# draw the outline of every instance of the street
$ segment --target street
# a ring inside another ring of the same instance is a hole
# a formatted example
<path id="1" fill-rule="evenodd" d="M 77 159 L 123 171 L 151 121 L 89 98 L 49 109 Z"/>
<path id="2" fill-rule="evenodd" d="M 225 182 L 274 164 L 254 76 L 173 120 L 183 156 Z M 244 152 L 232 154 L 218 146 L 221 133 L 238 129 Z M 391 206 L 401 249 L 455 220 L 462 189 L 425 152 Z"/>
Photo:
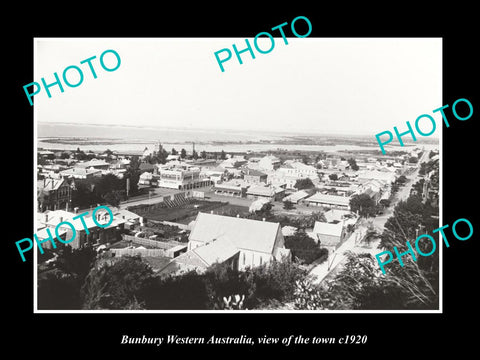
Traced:
<path id="1" fill-rule="evenodd" d="M 405 200 L 409 197 L 411 188 L 420 178 L 419 176 L 420 164 L 422 162 L 428 161 L 428 155 L 429 151 L 425 151 L 419 160 L 418 164 L 413 173 L 407 176 L 407 181 L 398 191 L 389 207 L 385 209 L 384 214 L 377 216 L 372 220 L 364 220 L 358 223 L 355 231 L 336 251 L 329 255 L 327 261 L 314 267 L 309 273 L 316 277 L 311 281 L 316 284 L 320 284 L 327 276 L 331 277 L 342 270 L 345 261 L 347 257 L 346 253 L 350 251 L 356 253 L 369 253 L 373 256 L 379 252 L 379 248 L 380 238 L 374 239 L 368 246 L 361 241 L 367 232 L 369 224 L 373 224 L 374 227 L 379 234 L 383 233 L 384 226 L 388 218 L 393 214 L 393 210 L 399 201 Z"/>

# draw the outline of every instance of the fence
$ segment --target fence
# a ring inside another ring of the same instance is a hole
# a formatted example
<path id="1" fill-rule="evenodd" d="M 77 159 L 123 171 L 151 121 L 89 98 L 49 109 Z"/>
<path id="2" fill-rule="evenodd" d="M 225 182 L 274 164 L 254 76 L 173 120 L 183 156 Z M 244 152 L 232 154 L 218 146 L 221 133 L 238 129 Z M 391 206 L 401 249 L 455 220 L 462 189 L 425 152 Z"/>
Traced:
<path id="1" fill-rule="evenodd" d="M 119 257 L 124 256 L 132 256 L 139 255 L 142 257 L 161 257 L 159 256 L 166 257 L 172 257 L 163 249 L 111 249 L 109 250 L 115 254 L 115 256 Z"/>
<path id="2" fill-rule="evenodd" d="M 122 236 L 123 240 L 127 241 L 131 241 L 131 242 L 136 244 L 150 246 L 165 250 L 167 250 L 178 245 L 188 245 L 185 243 L 183 243 L 175 241 L 170 241 L 166 242 L 155 240 L 137 237 L 129 235 L 123 234 Z"/>
<path id="3" fill-rule="evenodd" d="M 188 224 L 184 224 L 173 222 L 165 221 L 161 221 L 159 222 L 165 225 L 174 226 L 175 226 L 183 230 L 190 230 Z"/>

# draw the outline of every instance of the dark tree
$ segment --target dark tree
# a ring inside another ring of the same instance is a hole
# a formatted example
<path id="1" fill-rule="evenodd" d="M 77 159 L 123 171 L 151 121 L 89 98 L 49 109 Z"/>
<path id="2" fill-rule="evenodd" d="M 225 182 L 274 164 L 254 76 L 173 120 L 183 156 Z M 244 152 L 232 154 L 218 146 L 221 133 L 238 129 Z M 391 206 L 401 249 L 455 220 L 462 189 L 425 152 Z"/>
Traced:
<path id="1" fill-rule="evenodd" d="M 178 155 L 178 153 L 176 149 L 174 148 L 172 148 L 171 153 L 173 155 Z"/>
<path id="2" fill-rule="evenodd" d="M 324 308 L 335 309 L 374 310 L 394 309 L 398 310 L 411 309 L 438 309 L 438 289 L 428 278 L 428 274 L 419 269 L 416 263 L 412 261 L 406 262 L 403 268 L 398 263 L 394 264 L 386 276 L 379 275 L 378 265 L 373 257 L 369 254 L 354 255 L 350 254 L 344 268 L 325 289 L 321 289 L 319 296 L 323 300 Z"/>
<path id="3" fill-rule="evenodd" d="M 336 181 L 337 179 L 338 181 L 338 175 L 336 174 L 330 174 L 329 176 L 330 180 Z"/>
<path id="4" fill-rule="evenodd" d="M 106 194 L 116 190 L 124 190 L 125 184 L 125 179 L 119 179 L 116 175 L 112 174 L 107 174 L 98 180 L 98 181 L 95 185 L 95 192 L 97 196 L 103 198 Z"/>
<path id="5" fill-rule="evenodd" d="M 136 194 L 138 190 L 138 182 L 140 178 L 140 162 L 139 157 L 135 155 L 131 157 L 129 166 L 128 166 L 124 176 L 125 179 L 129 178 L 129 194 L 130 196 Z"/>
<path id="6" fill-rule="evenodd" d="M 150 163 L 155 164 L 165 164 L 167 159 L 168 153 L 163 147 L 160 143 L 159 145 L 159 149 L 153 153 L 153 156 L 151 156 Z"/>
<path id="7" fill-rule="evenodd" d="M 102 197 L 107 204 L 116 207 L 118 207 L 121 201 L 125 200 L 125 191 L 123 190 L 112 190 L 103 195 Z"/>
<path id="8" fill-rule="evenodd" d="M 358 211 L 359 215 L 364 217 L 373 216 L 376 212 L 376 208 L 374 200 L 370 196 L 366 194 L 362 194 L 358 195 L 351 196 L 350 203 L 350 207 L 351 211 L 356 212 Z"/>
<path id="9" fill-rule="evenodd" d="M 223 149 L 220 154 L 220 158 L 221 160 L 225 160 L 226 158 L 226 154 Z"/>
<path id="10" fill-rule="evenodd" d="M 145 287 L 153 274 L 152 268 L 138 256 L 133 257 L 129 256 L 124 256 L 112 263 L 106 262 L 100 265 L 98 263 L 89 273 L 82 288 L 84 309 L 126 309 L 143 308 L 142 299 L 142 295 Z"/>
<path id="11" fill-rule="evenodd" d="M 57 252 L 57 258 L 55 262 L 55 266 L 66 273 L 75 274 L 80 282 L 82 284 L 86 277 L 95 261 L 97 253 L 92 247 L 88 245 L 78 249 L 73 249 L 67 245 Z"/>
<path id="12" fill-rule="evenodd" d="M 185 159 L 187 156 L 186 150 L 183 148 L 182 147 L 180 155 L 182 159 Z"/>
<path id="13" fill-rule="evenodd" d="M 196 150 L 193 150 L 192 157 L 195 161 L 196 160 L 198 159 L 198 154 Z"/>
<path id="14" fill-rule="evenodd" d="M 73 250 L 67 245 L 57 251 L 57 257 L 55 261 L 55 269 L 40 273 L 38 277 L 38 309 L 45 309 L 61 310 L 68 309 L 81 309 L 81 300 L 80 289 L 93 263 L 95 262 L 96 254 L 95 250 L 88 246 L 80 249 Z"/>
<path id="15" fill-rule="evenodd" d="M 201 153 L 201 157 L 204 159 L 208 158 L 207 157 L 207 154 L 205 150 L 204 149 Z"/>
<path id="16" fill-rule="evenodd" d="M 351 169 L 355 171 L 359 170 L 359 168 L 357 164 L 355 159 L 353 158 L 349 158 L 348 161 L 349 164 Z"/>
<path id="17" fill-rule="evenodd" d="M 38 309 L 45 310 L 73 310 L 80 309 L 80 303 L 79 282 L 76 276 L 72 274 L 66 273 L 57 269 L 38 274 L 38 285 L 37 300 Z"/>
<path id="18" fill-rule="evenodd" d="M 291 250 L 293 256 L 303 262 L 309 264 L 323 256 L 325 260 L 328 255 L 328 250 L 322 248 L 309 236 L 303 231 L 298 231 L 292 236 L 285 236 L 285 247 Z"/>
<path id="19" fill-rule="evenodd" d="M 213 304 L 218 300 L 215 298 L 211 298 L 212 294 L 216 289 L 208 289 L 204 279 L 205 275 L 197 274 L 194 270 L 184 274 L 174 276 L 162 277 L 152 277 L 147 283 L 147 285 L 139 295 L 140 298 L 145 299 L 145 307 L 148 309 L 187 310 L 202 310 L 213 309 Z"/>
<path id="20" fill-rule="evenodd" d="M 283 205 L 283 209 L 287 210 L 291 210 L 294 209 L 294 205 L 292 201 L 288 200 L 284 201 Z"/>
<path id="21" fill-rule="evenodd" d="M 399 184 L 402 185 L 406 183 L 407 179 L 404 175 L 402 175 L 395 181 Z"/>
<path id="22" fill-rule="evenodd" d="M 314 185 L 311 179 L 310 178 L 307 178 L 303 179 L 298 179 L 295 184 L 294 186 L 297 190 L 308 189 L 314 188 Z"/>
<path id="23" fill-rule="evenodd" d="M 384 207 L 385 207 L 385 208 L 390 206 L 391 202 L 390 200 L 386 199 L 382 199 L 378 202 Z"/>

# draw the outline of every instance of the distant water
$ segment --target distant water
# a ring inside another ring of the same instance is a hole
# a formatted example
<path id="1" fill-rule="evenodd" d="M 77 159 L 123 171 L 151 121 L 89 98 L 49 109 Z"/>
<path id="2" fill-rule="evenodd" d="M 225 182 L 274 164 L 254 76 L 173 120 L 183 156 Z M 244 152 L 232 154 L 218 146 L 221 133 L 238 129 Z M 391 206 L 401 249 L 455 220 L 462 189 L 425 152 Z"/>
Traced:
<path id="1" fill-rule="evenodd" d="M 102 151 L 109 149 L 113 151 L 133 153 L 142 153 L 145 148 L 153 149 L 155 144 L 159 141 L 169 152 L 173 147 L 177 150 L 184 148 L 190 153 L 194 142 L 196 151 L 219 151 L 223 150 L 228 152 L 267 151 L 280 149 L 291 150 L 321 151 L 358 150 L 378 149 L 378 146 L 361 146 L 348 144 L 328 145 L 299 144 L 283 143 L 291 134 L 271 133 L 259 131 L 252 132 L 209 129 L 181 129 L 146 127 L 124 126 L 84 125 L 57 123 L 39 123 L 37 132 L 38 136 L 37 144 L 39 148 L 50 149 L 70 150 L 79 147 L 83 150 Z M 389 148 L 393 150 L 397 148 L 393 146 Z M 296 134 L 304 136 L 306 134 Z"/>
<path id="2" fill-rule="evenodd" d="M 82 137 L 112 139 L 121 139 L 151 141 L 156 141 L 175 143 L 224 141 L 229 142 L 247 141 L 270 140 L 280 139 L 284 136 L 258 132 L 236 131 L 219 130 L 215 129 L 209 130 L 193 129 L 180 129 L 130 126 L 90 125 L 38 123 L 38 138 L 65 137 Z"/>

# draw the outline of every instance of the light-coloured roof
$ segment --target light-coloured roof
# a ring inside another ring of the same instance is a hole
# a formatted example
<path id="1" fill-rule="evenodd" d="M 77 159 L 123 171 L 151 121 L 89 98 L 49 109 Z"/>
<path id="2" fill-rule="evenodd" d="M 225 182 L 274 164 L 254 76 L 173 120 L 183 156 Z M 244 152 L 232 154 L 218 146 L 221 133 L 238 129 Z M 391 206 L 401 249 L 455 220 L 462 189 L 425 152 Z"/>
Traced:
<path id="1" fill-rule="evenodd" d="M 198 247 L 192 250 L 204 261 L 209 265 L 211 265 L 217 262 L 221 263 L 227 260 L 235 255 L 239 250 L 232 242 L 227 239 L 222 239 L 213 241 L 206 245 Z"/>
<path id="2" fill-rule="evenodd" d="M 271 155 L 267 155 L 260 159 L 262 160 L 274 162 L 280 162 L 280 160 L 275 156 Z"/>
<path id="3" fill-rule="evenodd" d="M 287 160 L 283 166 L 287 165 L 288 167 L 293 168 L 299 170 L 309 171 L 316 172 L 317 170 L 315 167 L 311 166 L 299 161 L 291 161 Z"/>
<path id="4" fill-rule="evenodd" d="M 60 174 L 65 175 L 75 175 L 84 176 L 89 174 L 100 173 L 101 173 L 101 170 L 96 169 L 76 168 L 69 168 L 71 169 L 67 169 L 60 172 Z"/>
<path id="5" fill-rule="evenodd" d="M 268 186 L 258 185 L 254 185 L 256 186 L 252 186 L 247 190 L 247 194 L 265 196 L 273 196 L 277 193 L 284 191 L 284 190 L 285 189 Z"/>
<path id="6" fill-rule="evenodd" d="M 217 240 L 226 239 L 232 244 L 239 249 L 244 249 L 268 253 L 272 253 L 274 246 L 277 234 L 280 228 L 279 223 L 275 223 L 211 214 L 202 213 L 200 212 L 197 217 L 195 224 L 190 235 L 189 240 L 207 243 L 215 239 Z"/>
<path id="7" fill-rule="evenodd" d="M 345 215 L 348 215 L 352 213 L 348 210 L 336 209 L 332 209 L 325 212 L 324 215 L 327 221 L 327 222 L 340 221 L 342 220 Z"/>
<path id="8" fill-rule="evenodd" d="M 37 230 L 36 234 L 38 239 L 40 240 L 45 239 L 50 237 L 50 235 L 51 235 L 54 239 L 56 235 L 55 229 L 45 227 L 40 230 Z M 66 233 L 67 231 L 67 229 L 59 228 L 58 231 L 58 235 L 60 236 Z M 51 234 L 49 235 L 48 231 Z"/>
<path id="9" fill-rule="evenodd" d="M 160 270 L 160 273 L 165 274 L 177 273 L 186 272 L 194 270 L 204 271 L 208 266 L 208 264 L 198 256 L 196 252 L 192 251 L 187 251 L 172 260 Z"/>
<path id="10" fill-rule="evenodd" d="M 75 165 L 76 167 L 85 168 L 100 166 L 107 166 L 111 165 L 109 163 L 99 159 L 91 159 L 90 161 L 82 162 L 80 162 Z"/>
<path id="11" fill-rule="evenodd" d="M 303 190 L 301 190 L 291 194 L 283 199 L 283 201 L 289 200 L 293 202 L 297 202 L 300 200 L 309 196 L 309 195 L 310 194 Z"/>
<path id="12" fill-rule="evenodd" d="M 265 198 L 259 198 L 251 203 L 249 207 L 249 212 L 251 212 L 260 211 L 265 204 L 270 202 L 270 200 Z"/>
<path id="13" fill-rule="evenodd" d="M 389 172 L 374 170 L 371 171 L 367 170 L 366 171 L 362 171 L 358 173 L 358 178 L 361 179 L 372 179 L 383 180 L 389 182 L 393 182 L 395 179 L 395 175 L 392 173 L 388 171 Z"/>
<path id="14" fill-rule="evenodd" d="M 245 188 L 248 186 L 247 185 L 243 179 L 232 179 L 232 180 L 216 184 L 215 184 L 214 188 L 220 188 L 231 189 L 240 190 L 241 188 Z"/>
<path id="15" fill-rule="evenodd" d="M 282 232 L 283 236 L 290 236 L 294 235 L 297 230 L 297 228 L 296 227 L 285 225 L 287 226 L 282 227 Z"/>
<path id="16" fill-rule="evenodd" d="M 335 195 L 330 195 L 318 193 L 316 193 L 316 194 L 308 198 L 307 197 L 307 201 L 314 202 L 324 203 L 328 204 L 339 205 L 349 206 L 350 198 L 350 197 L 339 196 Z"/>
<path id="17" fill-rule="evenodd" d="M 340 237 L 342 232 L 343 227 L 343 223 L 342 222 L 335 224 L 328 223 L 316 221 L 314 226 L 313 233 L 316 234 L 327 235 L 336 236 Z"/>
<path id="18" fill-rule="evenodd" d="M 125 209 L 119 209 L 117 208 L 113 209 L 111 208 L 115 218 L 124 219 L 127 221 L 132 220 L 136 220 L 141 218 L 141 216 L 137 214 L 132 212 Z"/>
<path id="19" fill-rule="evenodd" d="M 85 229 L 80 217 L 74 220 L 73 217 L 80 215 L 62 210 L 55 210 L 53 211 L 47 211 L 43 213 L 37 213 L 37 223 L 50 227 L 55 227 L 61 222 L 67 222 L 71 223 L 74 227 L 77 232 Z M 84 221 L 87 228 L 90 229 L 97 227 L 97 225 L 92 218 L 90 212 L 88 216 L 83 216 Z M 112 222 L 108 227 L 113 227 L 121 224 L 127 221 L 114 215 L 114 218 Z M 105 220 L 103 219 L 98 220 L 98 223 L 103 224 L 107 223 L 110 219 L 110 216 L 107 216 Z M 71 227 L 67 225 L 63 225 L 59 228 L 71 229 Z M 97 211 L 97 215 L 103 212 L 106 212 L 106 210 L 101 209 Z M 45 223 L 45 214 L 48 218 Z"/>

